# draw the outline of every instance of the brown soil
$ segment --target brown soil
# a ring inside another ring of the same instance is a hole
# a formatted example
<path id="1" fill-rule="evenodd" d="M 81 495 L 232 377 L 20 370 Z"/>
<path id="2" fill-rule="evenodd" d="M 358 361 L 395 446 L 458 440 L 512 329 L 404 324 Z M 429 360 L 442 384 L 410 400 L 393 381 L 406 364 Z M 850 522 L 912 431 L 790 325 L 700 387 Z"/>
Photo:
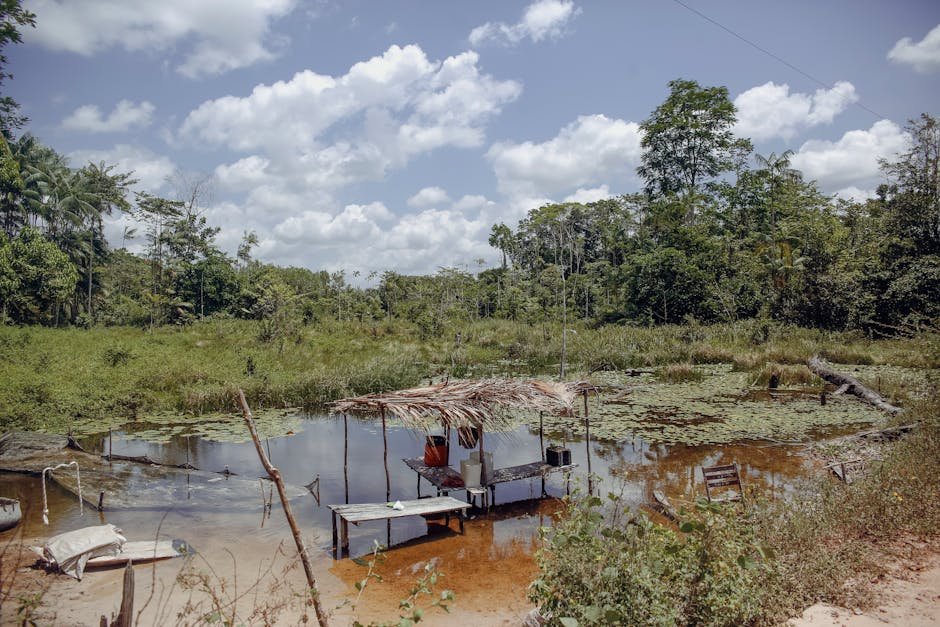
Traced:
<path id="1" fill-rule="evenodd" d="M 806 609 L 801 617 L 792 619 L 787 624 L 792 627 L 874 627 L 886 624 L 910 627 L 940 626 L 940 542 L 935 540 L 932 544 L 918 543 L 908 543 L 914 557 L 907 559 L 900 559 L 892 565 L 887 575 L 871 582 L 876 596 L 876 606 L 866 611 L 856 608 L 841 608 L 826 604 L 817 604 Z"/>

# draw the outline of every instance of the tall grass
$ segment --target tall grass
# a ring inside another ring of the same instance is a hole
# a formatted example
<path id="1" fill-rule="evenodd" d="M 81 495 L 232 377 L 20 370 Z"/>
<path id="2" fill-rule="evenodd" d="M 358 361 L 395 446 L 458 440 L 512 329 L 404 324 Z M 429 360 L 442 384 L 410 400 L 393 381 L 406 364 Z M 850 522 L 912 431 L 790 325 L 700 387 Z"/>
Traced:
<path id="1" fill-rule="evenodd" d="M 298 332 L 266 342 L 260 341 L 258 322 L 218 318 L 183 327 L 165 327 L 150 331 L 132 328 L 63 329 L 0 327 L 0 428 L 15 427 L 66 431 L 71 420 L 130 420 L 156 410 L 199 413 L 230 410 L 233 389 L 242 387 L 254 406 L 316 408 L 341 396 L 405 387 L 434 376 L 555 375 L 561 356 L 561 326 L 553 323 L 529 325 L 503 320 L 488 320 L 450 325 L 440 337 L 425 339 L 413 325 L 397 320 L 366 324 L 330 321 L 298 328 Z M 737 324 L 646 327 L 569 325 L 567 359 L 572 376 L 588 376 L 592 371 L 634 368 L 663 368 L 671 365 L 733 362 L 736 369 L 755 372 L 755 378 L 772 363 L 793 367 L 796 375 L 807 358 L 818 351 L 835 361 L 931 367 L 940 365 L 939 351 L 922 351 L 924 344 L 940 345 L 934 334 L 912 339 L 872 340 L 859 336 L 748 321 Z"/>

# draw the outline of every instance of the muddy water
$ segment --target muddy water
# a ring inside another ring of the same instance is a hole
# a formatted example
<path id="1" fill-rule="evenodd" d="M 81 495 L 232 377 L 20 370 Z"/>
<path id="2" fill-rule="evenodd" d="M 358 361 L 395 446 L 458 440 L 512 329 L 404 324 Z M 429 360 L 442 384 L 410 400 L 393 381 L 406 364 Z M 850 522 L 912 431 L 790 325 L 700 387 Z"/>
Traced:
<path id="1" fill-rule="evenodd" d="M 539 526 L 547 525 L 560 506 L 558 499 L 540 499 L 541 481 L 534 479 L 497 486 L 497 507 L 489 513 L 474 512 L 463 536 L 440 522 L 411 517 L 350 527 L 351 555 L 367 556 L 375 541 L 395 547 L 376 568 L 385 581 L 371 583 L 354 610 L 347 605 L 336 610 L 340 624 L 355 615 L 365 619 L 390 618 L 427 560 L 433 559 L 445 576 L 441 585 L 456 591 L 458 617 L 485 625 L 521 617 L 527 610 L 524 587 L 536 572 L 532 556 Z M 233 599 L 262 575 L 280 591 L 301 586 L 302 574 L 298 569 L 282 572 L 292 561 L 293 547 L 283 514 L 276 505 L 270 518 L 264 518 L 260 488 L 258 498 L 223 510 L 201 508 L 197 495 L 164 511 L 80 511 L 76 498 L 51 485 L 47 486 L 50 526 L 42 525 L 41 484 L 35 479 L 0 475 L 0 494 L 17 497 L 24 503 L 24 520 L 15 537 L 38 538 L 88 525 L 110 522 L 122 528 L 129 539 L 184 538 L 200 552 L 189 566 L 210 577 L 242 581 L 231 593 Z M 331 556 L 331 517 L 327 504 L 386 501 L 386 482 L 381 428 L 377 422 L 350 418 L 345 426 L 342 418 L 311 416 L 294 435 L 267 441 L 271 457 L 289 483 L 306 486 L 319 476 L 319 504 L 313 494 L 293 501 L 292 508 L 314 553 L 327 607 L 355 598 L 354 583 L 365 576 L 366 569 L 350 560 L 334 561 Z M 748 444 L 702 447 L 656 445 L 641 441 L 584 443 L 583 437 L 567 441 L 577 467 L 570 485 L 586 484 L 588 464 L 601 481 L 603 490 L 622 490 L 626 501 L 639 507 L 654 487 L 680 502 L 704 493 L 695 471 L 699 466 L 738 461 L 748 486 L 780 496 L 812 468 L 794 447 Z M 245 479 L 264 474 L 252 444 L 219 443 L 191 437 L 176 437 L 166 444 L 146 443 L 116 432 L 112 440 L 113 453 L 143 455 L 168 463 L 190 463 L 205 471 L 229 470 Z M 96 623 L 103 610 L 117 607 L 120 572 L 89 573 L 82 583 L 55 577 L 47 601 L 46 616 L 64 624 Z M 391 425 L 388 432 L 388 467 L 392 498 L 408 499 L 417 497 L 418 477 L 400 459 L 422 455 L 423 441 L 410 430 Z M 144 624 L 161 622 L 183 610 L 193 594 L 174 582 L 184 560 L 158 564 L 145 586 L 155 589 L 155 599 L 142 615 Z M 497 468 L 539 459 L 539 435 L 526 426 L 509 433 L 485 438 Z M 246 617 L 247 608 L 277 595 L 258 586 L 239 601 L 240 616 Z M 568 486 L 560 475 L 549 477 L 545 489 L 554 498 L 564 495 Z M 454 440 L 451 444 L 451 466 L 469 455 Z M 85 446 L 106 453 L 107 437 L 86 440 Z M 434 488 L 422 481 L 421 494 L 434 494 Z M 297 617 L 296 602 L 281 615 Z M 0 543 L 14 537 L 14 531 L 0 534 Z M 3 608 L 3 623 L 11 617 Z M 283 556 L 276 549 L 285 542 Z"/>

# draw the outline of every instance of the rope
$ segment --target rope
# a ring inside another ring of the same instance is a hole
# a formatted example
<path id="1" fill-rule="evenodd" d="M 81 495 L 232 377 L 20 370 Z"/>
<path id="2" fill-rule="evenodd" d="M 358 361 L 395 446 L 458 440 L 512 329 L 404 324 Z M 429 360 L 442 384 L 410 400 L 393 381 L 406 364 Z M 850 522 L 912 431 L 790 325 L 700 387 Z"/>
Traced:
<path id="1" fill-rule="evenodd" d="M 82 496 L 79 465 L 77 461 L 71 461 L 71 462 L 59 464 L 56 466 L 43 469 L 42 474 L 43 513 L 43 521 L 45 525 L 49 524 L 48 516 L 49 512 L 47 499 L 46 484 L 46 473 L 51 472 L 64 467 L 74 466 L 76 470 L 79 503 L 80 507 L 80 515 L 83 515 L 83 500 Z"/>

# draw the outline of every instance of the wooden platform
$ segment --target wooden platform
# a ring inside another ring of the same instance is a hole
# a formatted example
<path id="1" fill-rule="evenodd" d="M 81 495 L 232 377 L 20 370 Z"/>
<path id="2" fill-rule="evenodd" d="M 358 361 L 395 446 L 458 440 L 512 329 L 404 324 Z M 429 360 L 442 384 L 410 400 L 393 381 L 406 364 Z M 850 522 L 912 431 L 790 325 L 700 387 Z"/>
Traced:
<path id="1" fill-rule="evenodd" d="M 460 530 L 463 534 L 465 511 L 471 505 L 448 496 L 440 496 L 432 498 L 426 498 L 401 502 L 403 509 L 397 510 L 390 507 L 385 503 L 372 503 L 328 505 L 333 514 L 333 542 L 335 555 L 344 550 L 348 553 L 349 546 L 348 527 L 349 522 L 356 524 L 367 521 L 382 520 L 418 515 L 445 514 L 448 526 L 451 512 L 457 512 L 460 525 Z M 337 515 L 340 519 L 340 546 L 337 545 Z"/>
<path id="2" fill-rule="evenodd" d="M 574 464 L 562 466 L 552 466 L 540 460 L 526 464 L 494 469 L 489 480 L 483 488 L 488 488 L 491 494 L 491 499 L 495 504 L 495 485 L 528 478 L 544 477 L 555 472 L 567 472 L 578 466 Z M 438 494 L 446 495 L 449 490 L 466 490 L 460 473 L 448 466 L 432 467 L 426 465 L 423 458 L 418 458 L 407 458 L 402 460 L 418 474 L 418 494 L 420 498 L 420 482 L 422 477 L 437 488 Z M 484 504 L 488 506 L 488 501 L 484 498 Z"/>

